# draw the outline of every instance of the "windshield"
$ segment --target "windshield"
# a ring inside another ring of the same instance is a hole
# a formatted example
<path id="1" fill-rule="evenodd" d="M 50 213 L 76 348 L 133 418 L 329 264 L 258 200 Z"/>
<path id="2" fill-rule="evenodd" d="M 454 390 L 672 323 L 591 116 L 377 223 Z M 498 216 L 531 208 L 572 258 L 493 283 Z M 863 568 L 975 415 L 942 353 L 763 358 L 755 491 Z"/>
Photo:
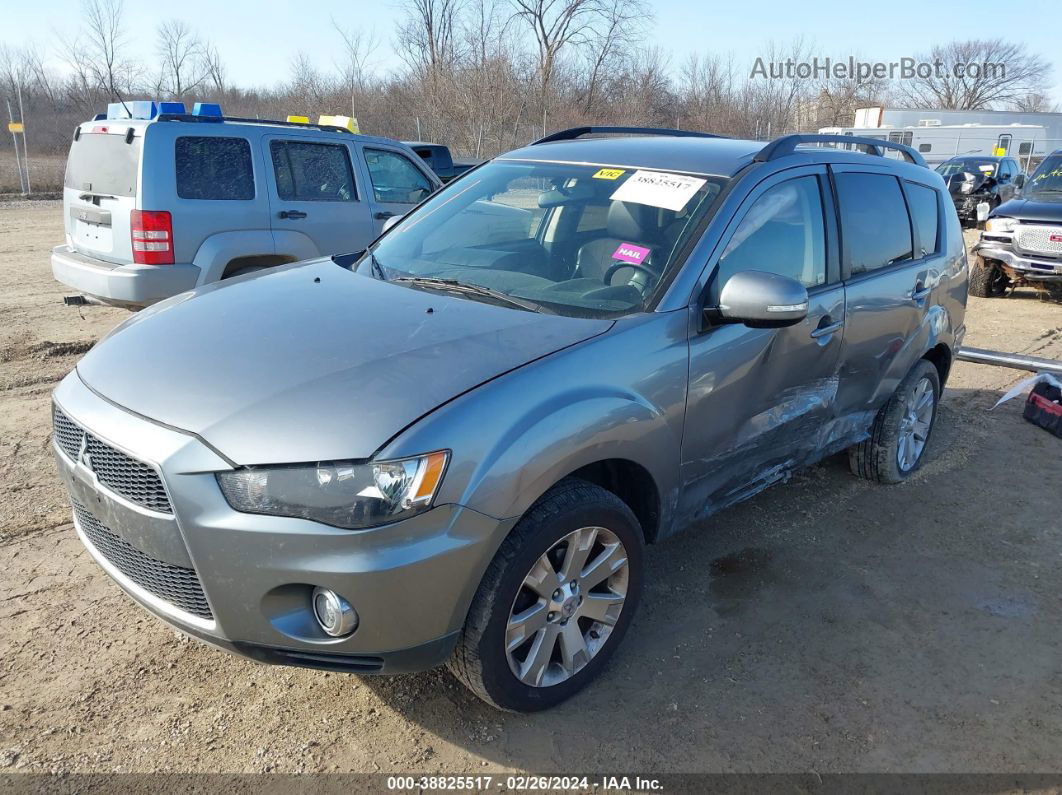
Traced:
<path id="1" fill-rule="evenodd" d="M 1044 159 L 1031 178 L 1027 182 L 1023 192 L 1026 198 L 1039 196 L 1056 198 L 1062 194 L 1062 154 L 1053 154 Z"/>
<path id="2" fill-rule="evenodd" d="M 946 178 L 955 174 L 964 173 L 982 174 L 986 176 L 993 175 L 997 167 L 997 161 L 987 158 L 978 158 L 968 157 L 966 158 L 954 158 L 943 163 L 936 168 L 937 172 Z"/>
<path id="3" fill-rule="evenodd" d="M 491 301 L 533 311 L 585 317 L 616 316 L 641 311 L 681 263 L 676 256 L 704 218 L 726 180 L 722 178 L 595 165 L 493 161 L 431 198 L 400 226 L 380 240 L 359 264 L 361 270 L 414 287 L 442 290 L 472 300 Z"/>

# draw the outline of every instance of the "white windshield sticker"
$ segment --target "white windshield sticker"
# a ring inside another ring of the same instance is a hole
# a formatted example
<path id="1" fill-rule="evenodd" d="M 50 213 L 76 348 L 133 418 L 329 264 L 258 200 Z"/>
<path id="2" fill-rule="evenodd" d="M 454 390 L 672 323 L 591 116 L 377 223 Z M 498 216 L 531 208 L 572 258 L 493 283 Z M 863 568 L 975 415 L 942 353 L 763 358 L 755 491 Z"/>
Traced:
<path id="1" fill-rule="evenodd" d="M 980 165 L 979 168 L 982 172 L 986 172 L 990 173 L 995 170 L 993 165 Z"/>
<path id="2" fill-rule="evenodd" d="M 680 212 L 696 192 L 706 183 L 705 179 L 672 173 L 638 170 L 627 179 L 611 196 L 611 200 L 638 203 Z"/>

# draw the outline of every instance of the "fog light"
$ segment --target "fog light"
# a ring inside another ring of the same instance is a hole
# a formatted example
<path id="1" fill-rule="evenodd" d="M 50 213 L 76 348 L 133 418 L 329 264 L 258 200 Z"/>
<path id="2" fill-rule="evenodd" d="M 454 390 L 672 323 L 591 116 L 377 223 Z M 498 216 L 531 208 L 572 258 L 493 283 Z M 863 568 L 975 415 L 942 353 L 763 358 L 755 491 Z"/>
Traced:
<path id="1" fill-rule="evenodd" d="M 342 637 L 350 634 L 357 628 L 358 622 L 357 613 L 349 602 L 330 589 L 322 587 L 315 587 L 313 593 L 313 607 L 315 616 L 324 631 L 332 637 Z"/>

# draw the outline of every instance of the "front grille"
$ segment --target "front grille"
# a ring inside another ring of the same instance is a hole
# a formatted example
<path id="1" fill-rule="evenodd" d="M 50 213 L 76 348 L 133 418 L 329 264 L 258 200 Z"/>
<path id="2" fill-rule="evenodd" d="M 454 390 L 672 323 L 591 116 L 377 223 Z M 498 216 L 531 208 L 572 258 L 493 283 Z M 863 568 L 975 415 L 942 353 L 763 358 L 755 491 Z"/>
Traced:
<path id="1" fill-rule="evenodd" d="M 83 505 L 74 500 L 73 507 L 80 529 L 98 553 L 126 577 L 149 593 L 185 612 L 206 620 L 214 620 L 198 577 L 194 570 L 159 561 L 147 555 L 114 533 L 93 516 Z"/>
<path id="2" fill-rule="evenodd" d="M 76 424 L 53 404 L 53 426 L 55 439 L 60 448 L 73 460 L 78 460 L 84 443 L 84 462 L 96 475 L 100 483 L 112 491 L 133 503 L 158 512 L 172 514 L 172 508 L 158 473 L 150 466 L 131 457 L 107 444 Z"/>
<path id="3" fill-rule="evenodd" d="M 1021 250 L 1056 256 L 1062 255 L 1062 226 L 1053 226 L 1020 224 L 1017 228 L 1015 239 L 1016 244 Z"/>

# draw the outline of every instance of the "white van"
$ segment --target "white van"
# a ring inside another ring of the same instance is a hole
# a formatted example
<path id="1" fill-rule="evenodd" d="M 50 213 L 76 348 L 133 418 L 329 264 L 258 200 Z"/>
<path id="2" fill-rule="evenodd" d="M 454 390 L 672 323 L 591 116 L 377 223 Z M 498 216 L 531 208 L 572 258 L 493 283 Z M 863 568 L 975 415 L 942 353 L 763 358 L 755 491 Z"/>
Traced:
<path id="1" fill-rule="evenodd" d="M 77 126 L 71 146 L 65 178 L 63 206 L 66 242 L 52 251 L 53 276 L 90 300 L 137 309 L 200 285 L 292 261 L 364 249 L 382 230 L 388 218 L 402 215 L 442 185 L 439 179 L 407 146 L 395 140 L 355 134 L 335 125 L 225 118 L 217 105 L 197 104 L 189 115 L 179 103 L 134 102 L 111 104 L 108 113 Z"/>

